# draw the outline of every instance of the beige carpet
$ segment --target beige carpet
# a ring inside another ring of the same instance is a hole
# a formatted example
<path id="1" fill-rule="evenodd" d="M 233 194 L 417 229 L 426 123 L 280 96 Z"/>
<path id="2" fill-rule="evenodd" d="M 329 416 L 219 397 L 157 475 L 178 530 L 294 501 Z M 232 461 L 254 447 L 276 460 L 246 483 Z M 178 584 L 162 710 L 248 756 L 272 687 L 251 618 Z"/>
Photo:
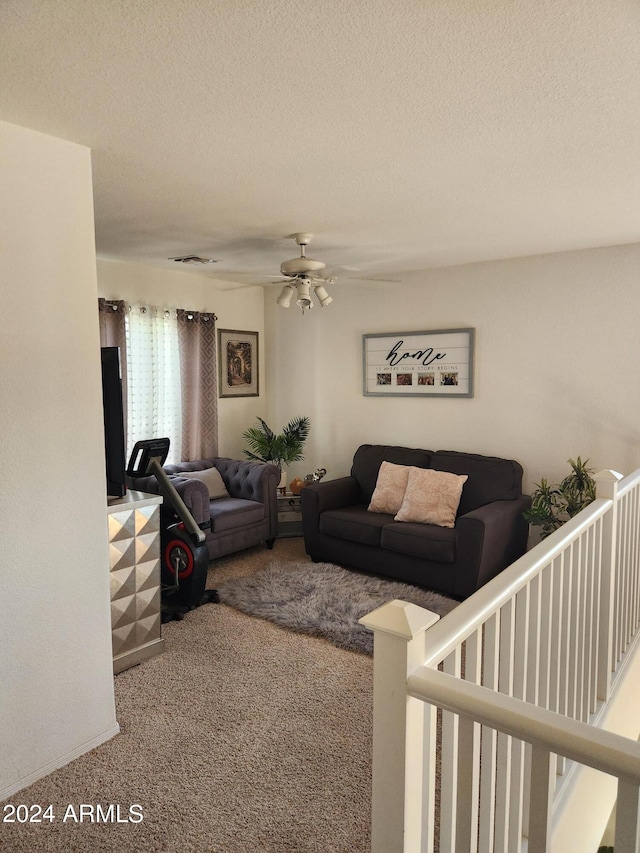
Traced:
<path id="1" fill-rule="evenodd" d="M 370 828 L 372 658 L 337 648 L 325 640 L 294 633 L 220 604 L 210 604 L 191 613 L 182 621 L 163 625 L 166 653 L 116 676 L 117 717 L 123 733 L 11 798 L 13 803 L 52 805 L 57 820 L 36 825 L 0 824 L 0 851 L 28 851 L 172 853 L 359 853 L 369 850 Z M 260 547 L 219 561 L 209 577 L 209 588 L 224 579 L 259 571 L 275 559 L 306 560 L 302 539 L 279 540 L 272 551 Z M 123 819 L 133 803 L 143 806 L 142 823 L 62 823 L 68 804 L 120 804 Z"/>

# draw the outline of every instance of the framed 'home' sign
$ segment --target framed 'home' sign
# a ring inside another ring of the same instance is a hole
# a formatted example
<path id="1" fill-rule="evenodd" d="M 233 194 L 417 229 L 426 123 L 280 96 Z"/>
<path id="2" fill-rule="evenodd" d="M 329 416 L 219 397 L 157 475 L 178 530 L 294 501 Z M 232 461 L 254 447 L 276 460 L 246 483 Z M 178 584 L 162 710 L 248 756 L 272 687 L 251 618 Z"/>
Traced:
<path id="1" fill-rule="evenodd" d="M 473 374 L 474 328 L 457 329 L 363 335 L 364 384 L 363 393 L 368 396 L 473 397 Z"/>

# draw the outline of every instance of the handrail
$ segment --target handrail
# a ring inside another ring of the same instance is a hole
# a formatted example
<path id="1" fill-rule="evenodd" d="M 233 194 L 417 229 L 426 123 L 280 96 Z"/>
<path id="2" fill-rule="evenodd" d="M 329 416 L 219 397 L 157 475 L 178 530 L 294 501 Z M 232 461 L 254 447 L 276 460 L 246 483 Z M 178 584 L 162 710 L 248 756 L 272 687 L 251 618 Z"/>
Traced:
<path id="1" fill-rule="evenodd" d="M 639 469 L 620 480 L 617 487 L 617 494 L 619 498 L 640 484 L 640 469 Z"/>
<path id="2" fill-rule="evenodd" d="M 590 766 L 597 770 L 640 785 L 640 743 L 618 735 L 563 716 L 553 712 L 425 666 L 420 666 L 407 678 L 408 694 L 416 698 L 495 729 L 524 741 L 542 745 L 551 752 Z"/>
<path id="3" fill-rule="evenodd" d="M 612 505 L 612 500 L 600 498 L 595 500 L 580 513 L 535 546 L 467 599 L 458 605 L 429 630 L 426 666 L 436 666 L 521 589 L 572 542 L 608 511 Z"/>

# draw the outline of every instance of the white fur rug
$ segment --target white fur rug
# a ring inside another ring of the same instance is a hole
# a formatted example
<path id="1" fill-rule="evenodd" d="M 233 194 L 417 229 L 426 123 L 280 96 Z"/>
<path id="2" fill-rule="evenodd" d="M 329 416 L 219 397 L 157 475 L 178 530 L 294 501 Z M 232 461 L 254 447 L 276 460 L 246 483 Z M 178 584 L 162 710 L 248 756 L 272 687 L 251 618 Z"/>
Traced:
<path id="1" fill-rule="evenodd" d="M 370 655 L 373 651 L 373 633 L 357 623 L 358 619 L 383 604 L 394 599 L 402 599 L 426 608 L 443 616 L 457 605 L 457 601 L 426 589 L 346 569 L 327 563 L 300 562 L 282 567 L 275 561 L 265 569 L 255 574 L 222 582 L 217 588 L 220 602 L 251 615 L 268 620 L 291 630 L 325 638 L 336 646 Z"/>

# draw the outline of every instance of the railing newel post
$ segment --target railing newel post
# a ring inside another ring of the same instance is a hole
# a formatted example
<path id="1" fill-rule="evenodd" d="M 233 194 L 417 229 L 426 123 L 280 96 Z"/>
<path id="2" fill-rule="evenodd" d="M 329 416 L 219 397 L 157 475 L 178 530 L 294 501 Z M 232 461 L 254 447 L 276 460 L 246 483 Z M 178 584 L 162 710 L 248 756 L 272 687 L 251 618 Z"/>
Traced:
<path id="1" fill-rule="evenodd" d="M 407 690 L 407 678 L 414 670 L 423 665 L 426 654 L 426 630 L 441 618 L 435 613 L 410 603 L 395 599 L 363 617 L 358 621 L 374 632 L 372 814 L 372 853 L 405 853 L 430 849 L 433 845 L 433 823 L 432 818 L 434 791 L 429 782 L 435 771 L 436 708 L 409 696 Z"/>

